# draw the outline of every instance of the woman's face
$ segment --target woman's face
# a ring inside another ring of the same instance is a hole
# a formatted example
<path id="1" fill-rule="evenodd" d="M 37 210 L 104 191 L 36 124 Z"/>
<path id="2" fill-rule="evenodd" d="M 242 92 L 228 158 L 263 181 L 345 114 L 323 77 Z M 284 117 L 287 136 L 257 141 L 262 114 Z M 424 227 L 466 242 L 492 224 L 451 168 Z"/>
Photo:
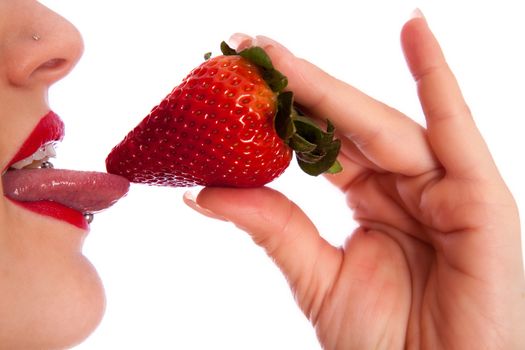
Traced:
<path id="1" fill-rule="evenodd" d="M 83 241 L 89 229 L 80 209 L 71 209 L 59 203 L 67 195 L 59 188 L 54 195 L 58 202 L 47 200 L 28 203 L 0 195 L 0 349 L 48 349 L 72 346 L 87 337 L 100 322 L 105 306 L 104 292 L 97 273 L 81 252 Z M 49 177 L 56 176 L 51 169 L 26 170 L 25 162 L 16 165 L 23 170 L 12 170 L 13 163 L 29 156 L 46 144 L 61 139 L 63 128 L 60 119 L 49 110 L 47 95 L 50 85 L 65 76 L 76 63 L 83 51 L 82 38 L 73 25 L 35 0 L 0 0 L 0 169 L 2 173 L 0 192 L 4 194 L 10 190 L 14 196 L 25 189 L 28 194 L 35 194 L 34 185 L 40 182 L 55 183 Z M 33 165 L 39 168 L 38 158 Z M 18 176 L 24 172 L 30 176 Z M 13 174 L 11 181 L 6 178 Z"/>

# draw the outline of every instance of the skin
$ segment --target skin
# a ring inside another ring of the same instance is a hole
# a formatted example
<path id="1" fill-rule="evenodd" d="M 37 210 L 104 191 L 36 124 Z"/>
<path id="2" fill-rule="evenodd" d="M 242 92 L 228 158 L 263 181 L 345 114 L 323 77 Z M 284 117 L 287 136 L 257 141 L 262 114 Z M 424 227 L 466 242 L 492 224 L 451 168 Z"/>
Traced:
<path id="1" fill-rule="evenodd" d="M 16 205 L 0 195 L 0 349 L 62 349 L 78 343 L 87 337 L 100 322 L 105 306 L 104 292 L 98 275 L 91 264 L 82 254 L 82 244 L 87 233 L 69 224 L 30 212 Z M 48 112 L 47 97 L 49 87 L 68 73 L 80 58 L 83 50 L 83 43 L 78 31 L 66 20 L 34 0 L 0 0 L 0 107 L 0 167 L 4 169 L 41 118 Z M 31 37 L 36 33 L 41 37 L 37 42 Z"/>
<path id="2" fill-rule="evenodd" d="M 186 204 L 203 214 L 231 221 L 250 234 L 254 241 L 263 247 L 284 273 L 299 306 L 314 326 L 321 344 L 328 349 L 525 349 L 525 283 L 520 238 L 520 223 L 516 204 L 500 175 L 439 46 L 423 17 L 418 15 L 403 26 L 401 40 L 407 63 L 416 83 L 419 97 L 426 119 L 426 126 L 422 127 L 400 112 L 368 96 L 351 86 L 330 76 L 310 63 L 295 56 L 279 44 L 265 37 L 250 38 L 244 35 L 235 35 L 232 41 L 241 47 L 259 45 L 266 49 L 277 68 L 289 78 L 289 86 L 298 101 L 314 115 L 329 116 L 339 131 L 343 144 L 340 160 L 344 168 L 343 173 L 326 177 L 344 193 L 359 227 L 340 247 L 334 247 L 321 238 L 316 228 L 302 210 L 282 194 L 268 188 L 246 189 L 205 188 L 195 200 L 185 195 Z"/>

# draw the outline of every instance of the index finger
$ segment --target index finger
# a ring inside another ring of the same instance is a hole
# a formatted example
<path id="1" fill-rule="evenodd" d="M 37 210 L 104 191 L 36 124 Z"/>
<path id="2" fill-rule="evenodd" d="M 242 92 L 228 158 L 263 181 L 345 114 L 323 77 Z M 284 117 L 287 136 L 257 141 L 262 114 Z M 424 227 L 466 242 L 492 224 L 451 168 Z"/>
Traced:
<path id="1" fill-rule="evenodd" d="M 262 46 L 270 56 L 274 64 L 289 79 L 289 89 L 293 91 L 296 100 L 309 111 L 320 118 L 327 118 L 334 124 L 340 133 L 353 142 L 366 158 L 383 170 L 406 175 L 418 175 L 436 167 L 435 159 L 426 139 L 424 128 L 400 112 L 370 97 L 348 84 L 331 76 L 316 66 L 305 60 L 295 56 L 280 44 L 264 36 L 259 36 L 252 41 L 243 36 L 234 38 L 241 41 L 240 46 L 255 45 Z"/>

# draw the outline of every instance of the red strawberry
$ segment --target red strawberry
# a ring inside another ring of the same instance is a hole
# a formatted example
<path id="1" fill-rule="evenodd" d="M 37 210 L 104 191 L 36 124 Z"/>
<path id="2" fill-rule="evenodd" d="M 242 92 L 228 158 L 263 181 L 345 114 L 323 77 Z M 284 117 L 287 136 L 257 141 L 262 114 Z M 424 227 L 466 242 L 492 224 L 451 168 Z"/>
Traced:
<path id="1" fill-rule="evenodd" d="M 336 159 L 340 146 L 339 140 L 333 140 L 334 129 L 329 122 L 326 133 L 322 131 L 312 122 L 298 114 L 292 103 L 292 92 L 281 92 L 287 85 L 287 78 L 274 69 L 270 59 L 260 47 L 253 47 L 237 53 L 222 42 L 223 55 L 209 59 L 196 68 L 136 127 L 111 152 L 106 160 L 107 172 L 124 176 L 133 182 L 164 186 L 190 186 L 197 185 L 210 186 L 255 187 L 264 185 L 279 176 L 288 166 L 294 149 L 301 168 L 312 175 L 339 169 Z"/>

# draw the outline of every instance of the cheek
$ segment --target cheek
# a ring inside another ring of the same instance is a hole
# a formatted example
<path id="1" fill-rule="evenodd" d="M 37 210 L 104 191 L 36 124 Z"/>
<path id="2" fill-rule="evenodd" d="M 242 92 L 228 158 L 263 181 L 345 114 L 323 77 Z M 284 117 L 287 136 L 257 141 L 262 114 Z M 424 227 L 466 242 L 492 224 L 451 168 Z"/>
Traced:
<path id="1" fill-rule="evenodd" d="M 80 254 L 69 256 L 55 252 L 18 252 L 3 254 L 0 260 L 0 327 L 0 343 L 7 348 L 25 349 L 62 348 L 69 347 L 82 341 L 97 327 L 104 313 L 105 299 L 102 284 L 93 266 Z"/>

